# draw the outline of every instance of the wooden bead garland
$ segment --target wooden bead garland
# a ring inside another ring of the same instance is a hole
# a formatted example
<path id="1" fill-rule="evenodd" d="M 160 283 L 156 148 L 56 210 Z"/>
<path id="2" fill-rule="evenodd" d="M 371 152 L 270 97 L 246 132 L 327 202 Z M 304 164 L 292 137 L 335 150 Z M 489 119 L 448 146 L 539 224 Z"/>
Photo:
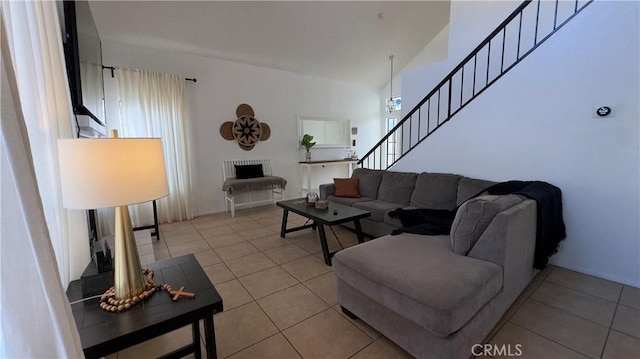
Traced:
<path id="1" fill-rule="evenodd" d="M 143 272 L 147 277 L 147 281 L 145 285 L 145 289 L 140 293 L 129 298 L 123 299 L 115 299 L 115 288 L 113 287 L 109 288 L 101 297 L 100 302 L 100 308 L 109 312 L 121 312 L 130 308 L 142 301 L 150 297 L 157 291 L 164 289 L 171 297 L 172 295 L 175 302 L 179 296 L 185 296 L 191 298 L 195 297 L 195 293 L 187 292 L 184 291 L 184 287 L 181 287 L 179 291 L 172 291 L 171 286 L 167 284 L 161 285 L 156 285 L 153 280 L 154 272 L 152 269 L 146 268 Z"/>
<path id="2" fill-rule="evenodd" d="M 100 302 L 100 307 L 105 310 L 111 312 L 120 312 L 128 309 L 138 303 L 154 294 L 161 286 L 156 286 L 153 280 L 154 271 L 150 269 L 146 269 L 142 272 L 147 276 L 147 281 L 145 285 L 145 289 L 140 293 L 129 298 L 123 299 L 115 299 L 115 288 L 113 287 L 109 288 L 101 297 Z"/>

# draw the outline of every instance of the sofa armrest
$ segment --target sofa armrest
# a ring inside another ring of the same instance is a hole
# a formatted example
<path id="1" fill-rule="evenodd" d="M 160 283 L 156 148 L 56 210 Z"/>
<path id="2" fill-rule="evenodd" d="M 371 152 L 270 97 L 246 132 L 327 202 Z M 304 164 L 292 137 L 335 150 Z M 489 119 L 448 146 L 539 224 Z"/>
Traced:
<path id="1" fill-rule="evenodd" d="M 332 182 L 331 184 L 321 184 L 319 187 L 319 195 L 320 199 L 325 200 L 330 196 L 335 194 L 335 186 Z"/>
<path id="2" fill-rule="evenodd" d="M 503 267 L 503 285 L 505 293 L 510 300 L 514 300 L 528 284 L 536 272 L 533 266 L 536 239 L 537 205 L 535 201 L 528 199 L 521 203 L 499 213 L 492 221 L 468 254 L 471 257 L 495 263 Z"/>

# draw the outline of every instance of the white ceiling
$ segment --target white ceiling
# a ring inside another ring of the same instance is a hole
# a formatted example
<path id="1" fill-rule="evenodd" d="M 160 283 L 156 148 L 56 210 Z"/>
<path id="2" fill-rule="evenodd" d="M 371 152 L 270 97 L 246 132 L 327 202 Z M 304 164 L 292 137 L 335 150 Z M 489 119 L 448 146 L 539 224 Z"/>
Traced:
<path id="1" fill-rule="evenodd" d="M 389 55 L 394 54 L 394 74 L 404 67 L 449 21 L 450 1 L 330 1 L 326 2 L 302 1 L 97 1 L 90 4 L 101 38 L 137 45 L 168 50 L 174 50 L 319 77 L 361 84 L 381 88 L 389 82 Z"/>

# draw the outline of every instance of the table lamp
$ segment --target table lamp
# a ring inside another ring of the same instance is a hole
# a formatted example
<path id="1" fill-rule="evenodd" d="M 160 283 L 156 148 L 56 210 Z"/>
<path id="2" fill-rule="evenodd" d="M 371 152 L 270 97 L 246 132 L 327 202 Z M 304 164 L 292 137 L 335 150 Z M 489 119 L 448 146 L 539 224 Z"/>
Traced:
<path id="1" fill-rule="evenodd" d="M 127 205 L 150 201 L 168 195 L 168 186 L 162 144 L 160 138 L 103 138 L 99 139 L 58 139 L 58 148 L 63 206 L 70 209 L 94 209 L 108 207 L 115 207 L 115 224 L 114 287 L 116 299 L 129 299 L 143 292 L 145 284 Z"/>

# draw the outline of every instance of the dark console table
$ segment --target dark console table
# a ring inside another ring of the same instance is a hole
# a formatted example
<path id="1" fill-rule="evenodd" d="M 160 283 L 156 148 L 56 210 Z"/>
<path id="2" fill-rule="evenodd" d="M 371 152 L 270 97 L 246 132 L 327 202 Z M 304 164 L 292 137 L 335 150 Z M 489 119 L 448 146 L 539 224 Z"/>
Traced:
<path id="1" fill-rule="evenodd" d="M 166 355 L 175 358 L 194 353 L 196 358 L 201 358 L 200 333 L 199 321 L 204 319 L 205 339 L 208 358 L 216 358 L 216 351 L 213 315 L 223 310 L 223 302 L 219 294 L 193 255 L 188 255 L 154 262 L 148 266 L 155 271 L 154 281 L 158 284 L 168 284 L 176 289 L 184 285 L 185 291 L 196 292 L 196 297 L 191 299 L 182 297 L 175 303 L 165 291 L 156 292 L 152 297 L 128 310 L 120 313 L 110 313 L 99 308 L 99 298 L 91 299 L 71 305 L 75 321 L 79 331 L 82 347 L 86 358 L 99 358 L 188 325 L 192 325 L 193 343 Z M 78 280 L 71 282 L 67 292 L 70 302 L 82 299 L 81 282 Z"/>

